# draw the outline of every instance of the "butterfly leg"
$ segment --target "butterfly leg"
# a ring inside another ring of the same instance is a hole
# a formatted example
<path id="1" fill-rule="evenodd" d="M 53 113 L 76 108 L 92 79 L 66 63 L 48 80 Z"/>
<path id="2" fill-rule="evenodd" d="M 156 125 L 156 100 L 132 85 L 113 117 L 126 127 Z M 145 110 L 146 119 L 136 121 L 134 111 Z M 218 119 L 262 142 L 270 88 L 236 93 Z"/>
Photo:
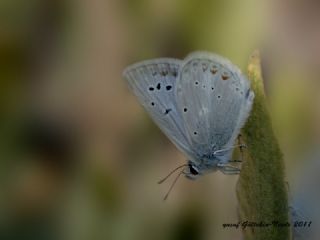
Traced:
<path id="1" fill-rule="evenodd" d="M 241 160 L 231 160 L 227 163 L 240 163 L 244 162 L 240 159 Z"/>
<path id="2" fill-rule="evenodd" d="M 216 166 L 218 166 L 219 170 L 223 173 L 227 175 L 238 174 L 240 173 L 240 168 L 233 166 L 232 166 L 228 164 L 220 163 Z"/>
<path id="3" fill-rule="evenodd" d="M 240 160 L 235 160 L 238 162 L 242 162 L 244 158 L 243 155 L 243 149 L 246 148 L 246 144 L 244 144 L 242 140 L 242 136 L 243 135 L 239 134 L 237 140 L 238 138 L 238 142 L 240 153 Z"/>
<path id="4" fill-rule="evenodd" d="M 230 160 L 229 163 L 239 163 L 243 162 L 244 156 L 244 150 L 242 149 L 246 148 L 246 145 L 243 143 L 241 134 L 239 134 L 237 140 L 238 138 L 238 144 L 240 152 L 240 159 L 238 160 Z"/>

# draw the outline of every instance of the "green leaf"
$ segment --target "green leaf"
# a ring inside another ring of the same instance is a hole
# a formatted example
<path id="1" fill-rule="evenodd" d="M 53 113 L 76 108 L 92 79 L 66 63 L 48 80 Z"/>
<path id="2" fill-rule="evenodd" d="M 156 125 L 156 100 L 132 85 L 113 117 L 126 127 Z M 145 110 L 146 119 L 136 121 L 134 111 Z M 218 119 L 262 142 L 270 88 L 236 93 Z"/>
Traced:
<path id="1" fill-rule="evenodd" d="M 276 137 L 273 131 L 271 119 L 268 111 L 261 72 L 260 59 L 259 51 L 255 51 L 250 58 L 248 68 L 248 76 L 251 83 L 251 87 L 255 94 L 255 97 L 252 110 L 247 122 L 242 132 L 247 148 L 245 151 L 245 156 L 237 186 L 237 195 L 239 203 L 239 216 L 241 222 L 247 221 L 257 223 L 271 223 L 275 221 L 285 224 L 289 222 L 288 215 L 288 207 L 287 190 L 284 178 L 284 166 L 283 155 L 281 151 Z M 243 230 L 244 240 L 288 240 L 290 237 L 288 226 L 269 226 L 267 227 L 248 227 Z"/>

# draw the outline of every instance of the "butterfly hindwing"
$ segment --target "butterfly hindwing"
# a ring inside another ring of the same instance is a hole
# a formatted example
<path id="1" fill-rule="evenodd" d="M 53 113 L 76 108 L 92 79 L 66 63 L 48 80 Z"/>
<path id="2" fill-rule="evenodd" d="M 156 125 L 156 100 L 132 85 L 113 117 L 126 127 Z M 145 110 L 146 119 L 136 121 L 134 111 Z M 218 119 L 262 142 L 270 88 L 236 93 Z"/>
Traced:
<path id="1" fill-rule="evenodd" d="M 182 109 L 182 117 L 188 139 L 193 148 L 198 149 L 199 154 L 208 154 L 231 145 L 237 136 L 249 113 L 251 108 L 253 97 L 253 92 L 251 92 L 248 80 L 241 74 L 240 70 L 227 60 L 217 55 L 208 53 L 196 52 L 189 55 L 184 61 L 181 68 L 181 73 L 177 82 L 176 93 L 176 99 L 178 108 Z"/>
<path id="2" fill-rule="evenodd" d="M 175 98 L 175 93 L 176 81 L 179 75 L 182 61 L 168 58 L 161 59 L 149 60 L 132 65 L 125 69 L 123 75 L 127 80 L 130 87 L 148 113 L 154 121 L 164 133 L 181 151 L 190 156 L 194 154 L 192 151 L 187 139 L 182 122 L 182 118 L 181 113 L 177 110 L 177 106 Z"/>

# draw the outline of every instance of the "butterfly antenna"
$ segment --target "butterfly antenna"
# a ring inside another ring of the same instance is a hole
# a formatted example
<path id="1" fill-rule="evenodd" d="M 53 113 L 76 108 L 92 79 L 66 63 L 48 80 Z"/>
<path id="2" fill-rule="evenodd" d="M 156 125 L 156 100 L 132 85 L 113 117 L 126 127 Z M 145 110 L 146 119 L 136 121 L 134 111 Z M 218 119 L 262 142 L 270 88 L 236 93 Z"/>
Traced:
<path id="1" fill-rule="evenodd" d="M 171 185 L 170 188 L 165 196 L 163 200 L 165 201 L 168 197 L 170 193 L 177 181 L 181 175 L 181 174 L 185 172 L 182 170 L 175 179 Z"/>
<path id="2" fill-rule="evenodd" d="M 175 172 L 179 169 L 183 167 L 188 166 L 188 164 L 185 164 L 181 165 L 176 168 L 169 173 L 166 177 L 159 181 L 158 180 L 158 184 L 160 184 L 164 182 L 166 180 Z"/>

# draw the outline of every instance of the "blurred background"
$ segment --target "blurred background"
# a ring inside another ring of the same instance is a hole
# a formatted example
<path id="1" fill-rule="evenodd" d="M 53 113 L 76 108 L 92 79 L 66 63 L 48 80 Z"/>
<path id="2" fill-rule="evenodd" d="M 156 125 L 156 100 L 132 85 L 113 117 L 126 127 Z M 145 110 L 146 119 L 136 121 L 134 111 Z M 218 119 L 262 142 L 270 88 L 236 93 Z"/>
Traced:
<path id="1" fill-rule="evenodd" d="M 225 176 L 220 173 L 208 175 L 194 182 L 182 178 L 175 187 L 167 202 L 161 201 L 169 187 L 170 181 L 162 185 L 157 185 L 157 181 L 178 165 L 184 163 L 185 158 L 169 141 L 152 122 L 135 98 L 129 91 L 121 75 L 124 68 L 131 63 L 155 57 L 171 57 L 182 58 L 195 49 L 215 52 L 228 58 L 246 72 L 247 59 L 254 49 L 260 48 L 267 94 L 275 130 L 285 156 L 286 174 L 292 193 L 302 178 L 308 183 L 309 169 L 314 169 L 320 165 L 310 159 L 319 156 L 320 128 L 320 78 L 320 3 L 314 0 L 260 0 L 205 0 L 201 1 L 165 0 L 28 0 L 1 0 L 0 6 L 0 239 L 64 239 L 68 240 L 107 239 L 115 240 L 138 239 L 241 239 L 241 230 L 232 228 L 223 229 L 222 223 L 238 223 L 235 187 L 238 176 Z M 301 187 L 308 192 L 315 192 L 315 186 L 307 184 Z M 309 197 L 315 202 L 319 202 L 320 197 L 316 194 Z"/>

